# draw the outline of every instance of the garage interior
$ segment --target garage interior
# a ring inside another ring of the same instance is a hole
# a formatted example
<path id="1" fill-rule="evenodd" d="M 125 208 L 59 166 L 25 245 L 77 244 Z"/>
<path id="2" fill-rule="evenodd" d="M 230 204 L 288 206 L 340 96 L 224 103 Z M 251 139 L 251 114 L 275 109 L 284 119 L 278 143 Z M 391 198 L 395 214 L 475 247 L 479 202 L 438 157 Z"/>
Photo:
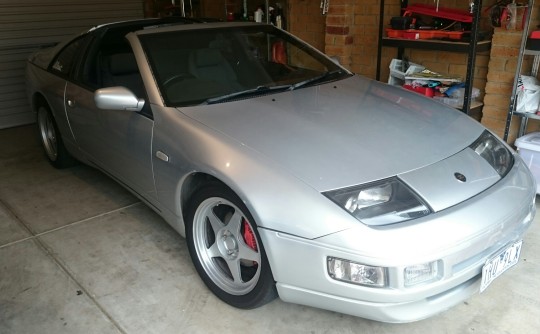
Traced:
<path id="1" fill-rule="evenodd" d="M 181 2 L 158 0 L 22 0 L 17 2 L 1 2 L 0 37 L 0 256 L 0 333 L 212 333 L 216 332 L 293 333 L 353 333 L 361 331 L 377 333 L 533 333 L 540 325 L 540 299 L 534 291 L 540 289 L 540 229 L 537 218 L 526 235 L 520 264 L 498 279 L 488 290 L 437 316 L 415 323 L 399 325 L 385 324 L 317 309 L 276 301 L 254 310 L 237 310 L 223 303 L 208 291 L 193 268 L 184 240 L 158 216 L 132 195 L 100 172 L 83 165 L 59 171 L 49 165 L 38 140 L 35 117 L 28 104 L 24 82 L 25 59 L 36 49 L 53 44 L 97 24 L 139 18 L 184 14 L 226 20 L 243 20 L 243 2 L 239 0 L 196 0 Z M 389 66 L 399 53 L 395 46 L 374 47 L 381 43 L 380 24 L 386 29 L 392 17 L 399 16 L 403 1 L 382 0 L 282 0 L 268 2 L 272 7 L 281 9 L 283 27 L 328 55 L 337 57 L 342 65 L 360 75 L 386 82 L 391 73 Z M 480 90 L 480 107 L 471 109 L 469 114 L 502 138 L 507 131 L 507 142 L 513 144 L 520 131 L 520 118 L 515 116 L 507 123 L 518 65 L 526 72 L 533 66 L 534 56 L 522 56 L 521 48 L 524 32 L 519 22 L 513 29 L 490 26 L 489 9 L 497 0 L 483 1 L 479 28 L 490 42 L 489 49 L 475 52 L 472 85 Z M 466 77 L 470 60 L 467 53 L 406 48 L 401 55 L 434 71 Z M 534 31 L 540 22 L 540 5 L 531 1 L 529 29 Z M 470 0 L 440 0 L 440 6 L 467 10 Z M 247 20 L 260 7 L 266 9 L 266 1 L 247 0 Z M 525 133 L 540 131 L 540 123 L 531 118 L 524 129 Z M 434 5 L 432 0 L 418 0 L 413 3 Z M 518 17 L 524 19 L 522 8 Z"/>

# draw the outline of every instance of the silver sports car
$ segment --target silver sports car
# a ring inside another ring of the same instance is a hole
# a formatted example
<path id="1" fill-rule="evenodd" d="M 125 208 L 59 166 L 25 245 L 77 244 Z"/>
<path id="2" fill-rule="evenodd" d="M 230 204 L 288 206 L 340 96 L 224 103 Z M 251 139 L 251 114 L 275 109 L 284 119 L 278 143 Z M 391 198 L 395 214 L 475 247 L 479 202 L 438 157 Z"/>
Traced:
<path id="1" fill-rule="evenodd" d="M 255 308 L 279 297 L 283 300 L 387 322 L 406 322 L 425 318 L 442 311 L 487 288 L 493 280 L 519 261 L 522 239 L 535 214 L 535 181 L 521 159 L 503 142 L 467 115 L 421 96 L 356 75 L 293 36 L 270 25 L 250 23 L 207 23 L 196 20 L 172 18 L 131 21 L 98 26 L 60 45 L 37 52 L 27 62 L 28 96 L 35 111 L 46 156 L 55 167 L 67 167 L 78 161 L 98 168 L 130 190 L 186 238 L 193 264 L 208 288 L 226 303 L 239 308 Z"/>

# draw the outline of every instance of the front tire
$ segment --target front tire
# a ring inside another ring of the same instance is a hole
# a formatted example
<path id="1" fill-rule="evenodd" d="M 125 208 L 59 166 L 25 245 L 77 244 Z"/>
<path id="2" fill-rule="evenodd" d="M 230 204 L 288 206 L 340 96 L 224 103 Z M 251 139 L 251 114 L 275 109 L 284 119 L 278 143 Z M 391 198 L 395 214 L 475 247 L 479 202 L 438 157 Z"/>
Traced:
<path id="1" fill-rule="evenodd" d="M 56 168 L 65 168 L 70 167 L 76 164 L 76 160 L 72 157 L 64 146 L 62 138 L 50 109 L 45 105 L 41 104 L 38 108 L 37 113 L 37 120 L 40 139 L 48 160 Z"/>
<path id="2" fill-rule="evenodd" d="M 202 279 L 209 289 L 219 298 L 232 306 L 244 309 L 252 309 L 263 305 L 276 298 L 277 294 L 275 284 L 261 239 L 257 231 L 257 225 L 244 204 L 230 189 L 218 184 L 212 184 L 202 188 L 194 194 L 189 206 L 186 222 L 186 237 L 190 254 L 196 269 Z"/>

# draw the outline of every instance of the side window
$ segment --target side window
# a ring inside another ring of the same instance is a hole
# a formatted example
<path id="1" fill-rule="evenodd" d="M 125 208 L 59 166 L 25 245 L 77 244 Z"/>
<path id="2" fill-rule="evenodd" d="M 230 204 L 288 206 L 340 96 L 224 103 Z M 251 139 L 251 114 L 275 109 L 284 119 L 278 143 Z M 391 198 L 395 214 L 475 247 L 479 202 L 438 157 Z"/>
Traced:
<path id="1" fill-rule="evenodd" d="M 93 90 L 104 87 L 121 86 L 127 87 L 137 94 L 143 94 L 144 89 L 136 89 L 143 87 L 142 79 L 133 52 L 129 43 L 124 36 L 129 32 L 125 29 L 111 29 L 89 46 L 89 51 L 81 64 L 80 70 L 75 77 L 83 86 Z"/>
<path id="2" fill-rule="evenodd" d="M 52 63 L 51 67 L 51 71 L 56 72 L 60 74 L 68 77 L 72 69 L 76 63 L 81 50 L 85 46 L 87 38 L 85 37 L 78 38 L 78 39 L 72 42 L 63 49 L 56 57 Z"/>

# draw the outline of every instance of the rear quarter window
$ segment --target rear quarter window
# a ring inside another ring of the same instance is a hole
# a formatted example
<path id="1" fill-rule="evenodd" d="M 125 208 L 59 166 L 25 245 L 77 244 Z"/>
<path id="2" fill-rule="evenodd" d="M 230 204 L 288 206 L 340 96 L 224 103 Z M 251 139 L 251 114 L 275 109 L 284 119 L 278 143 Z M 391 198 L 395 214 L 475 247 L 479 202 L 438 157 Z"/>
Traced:
<path id="1" fill-rule="evenodd" d="M 50 71 L 54 72 L 63 76 L 69 76 L 80 55 L 82 50 L 86 44 L 87 36 L 84 36 L 73 41 L 60 51 L 56 57 L 51 64 Z"/>

